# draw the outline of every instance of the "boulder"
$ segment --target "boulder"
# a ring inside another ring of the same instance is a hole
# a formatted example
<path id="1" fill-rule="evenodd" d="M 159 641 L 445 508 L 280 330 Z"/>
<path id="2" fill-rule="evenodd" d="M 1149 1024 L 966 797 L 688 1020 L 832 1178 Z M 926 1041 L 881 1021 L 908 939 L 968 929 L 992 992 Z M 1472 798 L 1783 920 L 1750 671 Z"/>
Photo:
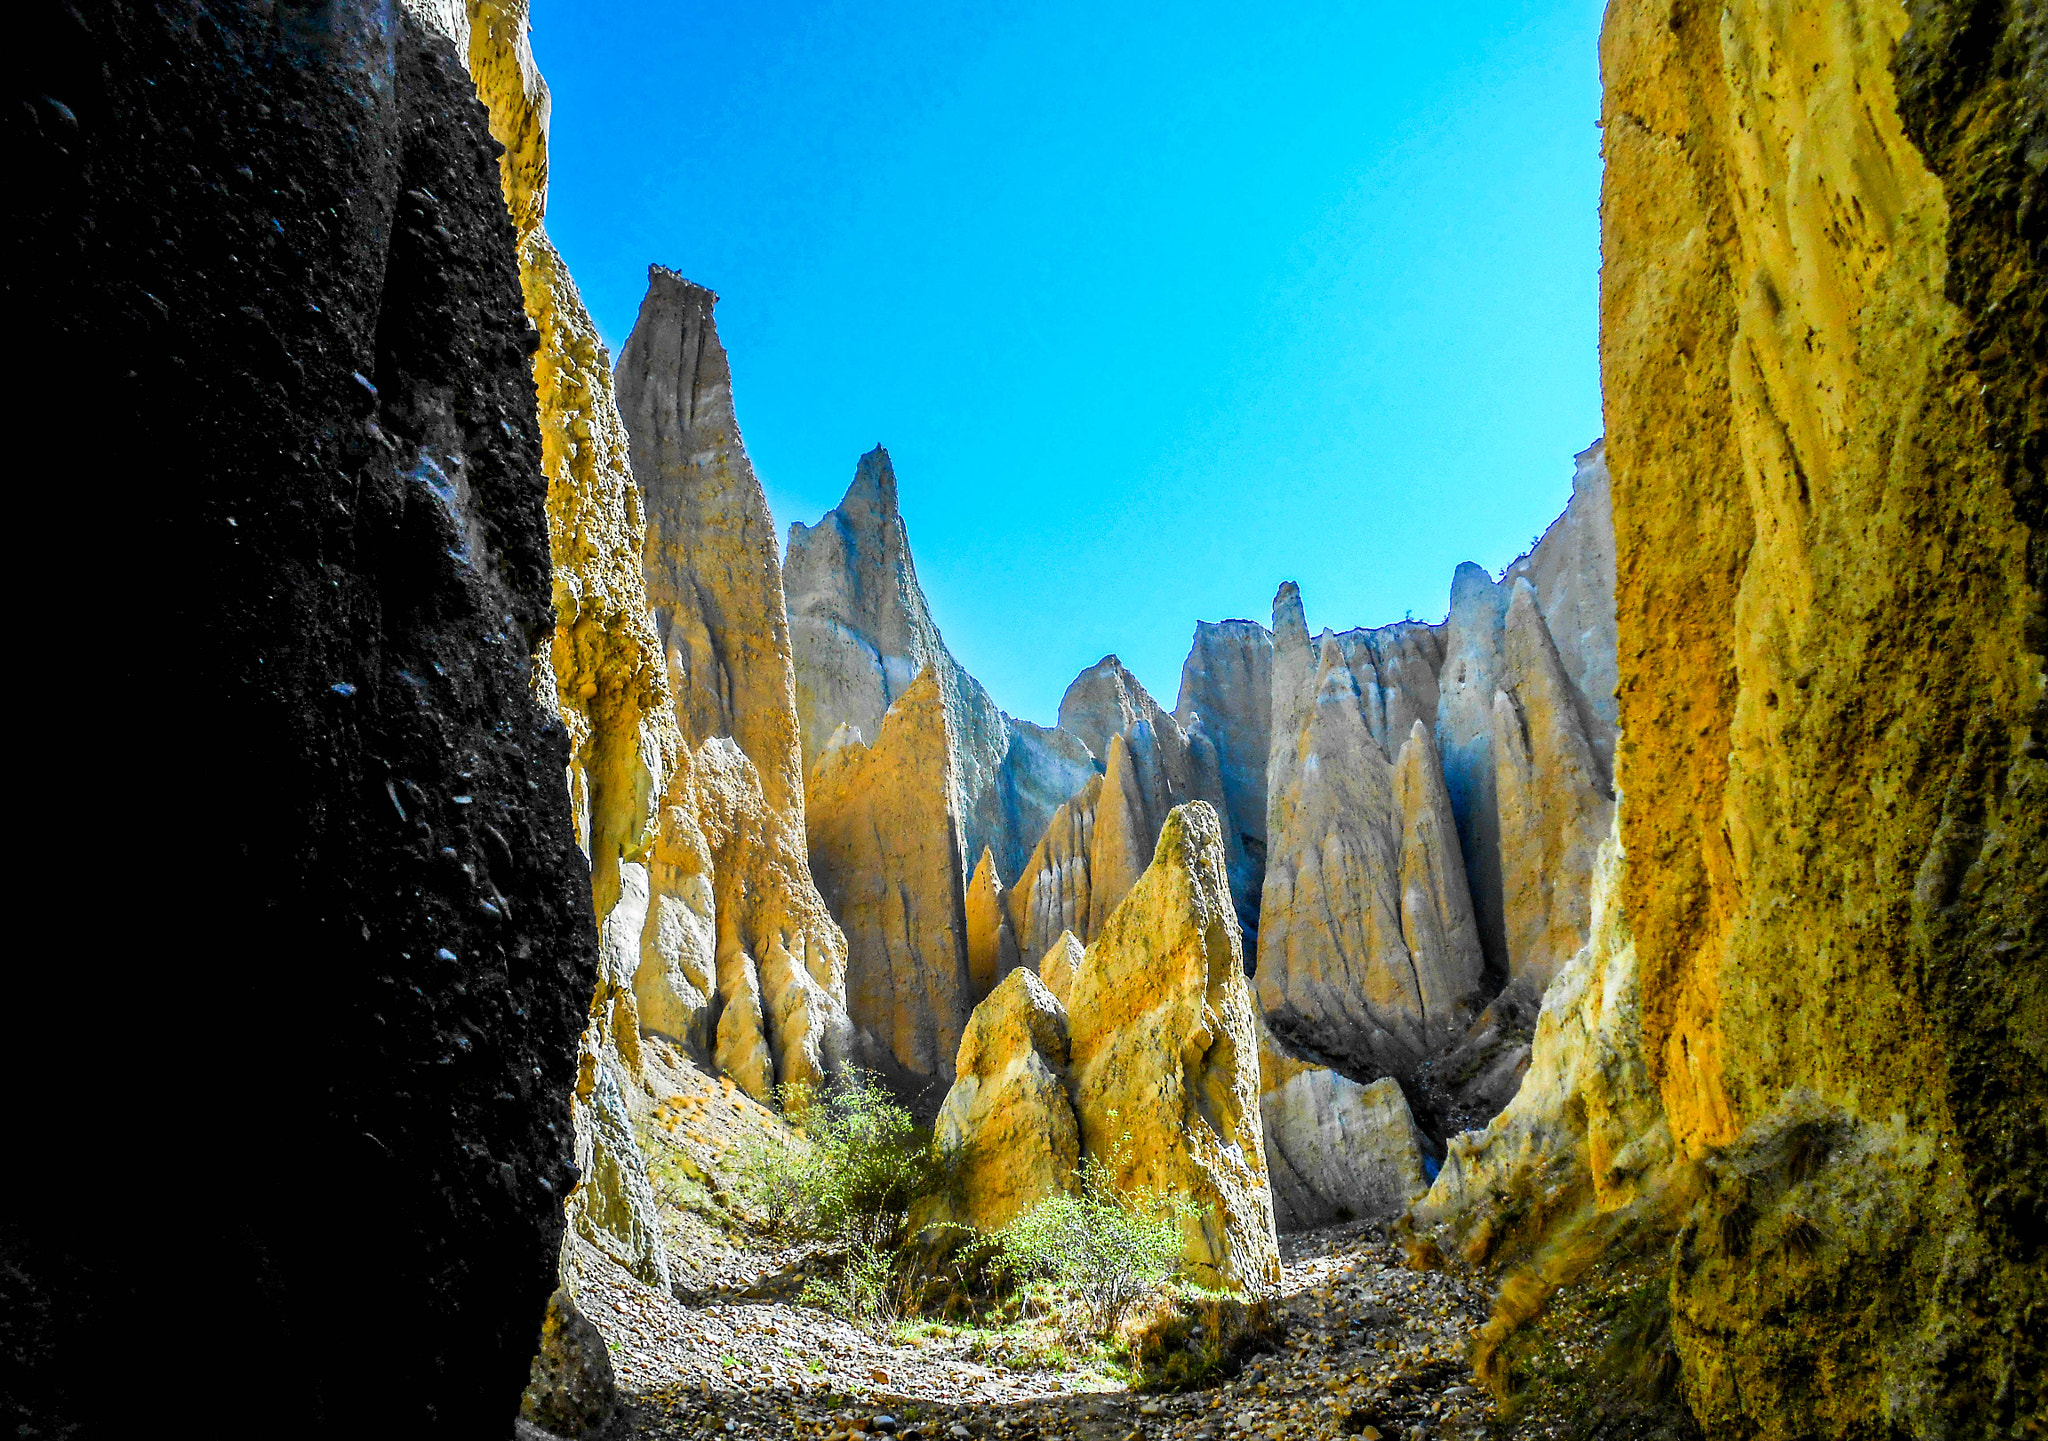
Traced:
<path id="1" fill-rule="evenodd" d="M 1165 820 L 1151 864 L 1087 949 L 1069 992 L 1073 1086 L 1084 1153 L 1115 1164 L 1114 1184 L 1188 1198 L 1201 1210 L 1186 1220 L 1183 1260 L 1201 1283 L 1260 1292 L 1275 1286 L 1280 1273 L 1259 1111 L 1258 1032 L 1245 979 L 1237 920 L 1230 902 L 1220 822 L 1212 805 L 1198 801 L 1174 809 Z"/>
<path id="2" fill-rule="evenodd" d="M 1001 1227 L 1039 1200 L 1073 1186 L 1080 1155 L 1079 1127 L 1065 1083 L 1070 1047 L 1067 1014 L 1050 989 L 1027 967 L 1014 970 L 975 1008 L 962 1037 L 955 1063 L 955 1079 L 939 1112 L 935 1131 L 940 1145 L 959 1159 L 959 1218 L 986 1231 Z"/>
<path id="3" fill-rule="evenodd" d="M 1296 1057 L 1260 1026 L 1261 1117 L 1276 1226 L 1281 1231 L 1301 1230 L 1355 1218 L 1385 1218 L 1397 1215 L 1426 1193 L 1425 1144 L 1398 1082 L 1389 1076 L 1364 1086 L 1324 1066 Z"/>

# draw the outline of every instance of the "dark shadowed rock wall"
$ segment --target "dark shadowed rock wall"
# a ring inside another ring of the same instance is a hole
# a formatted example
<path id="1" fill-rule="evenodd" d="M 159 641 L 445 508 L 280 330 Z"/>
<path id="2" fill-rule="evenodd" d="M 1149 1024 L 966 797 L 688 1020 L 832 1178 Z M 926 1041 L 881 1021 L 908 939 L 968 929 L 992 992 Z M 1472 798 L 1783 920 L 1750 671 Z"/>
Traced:
<path id="1" fill-rule="evenodd" d="M 568 1096 L 596 962 L 588 867 L 572 840 L 560 724 L 534 704 L 529 658 L 554 625 L 528 325 L 484 110 L 445 42 L 429 39 L 392 3 L 166 4 L 34 5 L 17 38 L 4 128 L 18 183 L 3 280 L 17 358 L 31 357 L 38 400 L 17 421 L 18 522 L 64 599 L 43 605 L 44 677 L 71 676 L 23 795 L 40 835 L 36 909 L 69 933 L 23 965 L 8 1025 L 26 1096 L 7 1214 L 7 1336 L 6 1423 L 56 1436 L 134 1408 L 224 1434 L 506 1435 L 553 1285 L 570 1151 Z"/>

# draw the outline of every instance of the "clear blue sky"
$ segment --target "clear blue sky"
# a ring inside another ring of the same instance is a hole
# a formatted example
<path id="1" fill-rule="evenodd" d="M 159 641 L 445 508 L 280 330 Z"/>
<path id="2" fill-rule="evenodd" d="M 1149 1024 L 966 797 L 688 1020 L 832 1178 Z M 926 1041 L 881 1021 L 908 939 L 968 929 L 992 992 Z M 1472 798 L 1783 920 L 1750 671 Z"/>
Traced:
<path id="1" fill-rule="evenodd" d="M 549 226 L 614 352 L 631 326 L 653 260 L 716 290 L 743 434 L 782 530 L 836 505 L 862 452 L 879 440 L 892 451 L 919 573 L 949 644 L 1007 710 L 1048 723 L 1071 676 L 1112 650 L 1170 707 L 1195 619 L 1269 618 L 1277 583 L 1299 581 L 1312 628 L 1442 617 L 1455 563 L 1507 564 L 1568 499 L 1572 455 L 1601 433 L 1596 350 L 1598 141 L 1597 0 L 1450 4 L 1129 5 L 1110 0 L 1016 0 L 1001 6 L 813 0 L 606 4 L 535 0 L 533 44 L 554 96 Z"/>

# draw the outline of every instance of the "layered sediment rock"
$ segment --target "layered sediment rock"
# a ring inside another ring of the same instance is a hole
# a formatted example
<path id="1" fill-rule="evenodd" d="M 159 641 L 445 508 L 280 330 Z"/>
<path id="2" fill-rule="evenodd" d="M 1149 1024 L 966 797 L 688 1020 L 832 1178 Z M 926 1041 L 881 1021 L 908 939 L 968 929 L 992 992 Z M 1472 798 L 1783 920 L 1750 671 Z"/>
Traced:
<path id="1" fill-rule="evenodd" d="M 974 1009 L 956 1056 L 956 1079 L 941 1108 L 935 1128 L 939 1144 L 958 1157 L 958 1204 L 961 1214 L 982 1230 L 999 1229 L 1041 1199 L 1073 1187 L 1080 1158 L 1080 1133 L 1067 1081 L 1070 1046 L 1068 1017 L 1059 1000 L 1032 970 L 1014 970 Z"/>
<path id="2" fill-rule="evenodd" d="M 1084 954 L 1084 949 L 1071 931 L 1064 931 L 1040 959 L 1037 966 L 1037 973 L 1052 994 L 1064 1005 L 1071 990 L 1072 982 Z"/>
<path id="3" fill-rule="evenodd" d="M 1390 755 L 1372 729 L 1373 717 L 1386 715 L 1385 698 L 1362 686 L 1334 636 L 1309 639 L 1297 591 L 1290 583 L 1276 599 L 1274 633 L 1274 750 L 1269 775 L 1268 861 L 1262 912 L 1263 942 L 1257 989 L 1266 1020 L 1281 1038 L 1367 1076 L 1412 1075 L 1425 1057 L 1460 1034 L 1481 1006 L 1482 960 L 1441 762 L 1419 716 Z"/>
<path id="4" fill-rule="evenodd" d="M 2048 1204 L 2048 1078 L 2038 1038 L 2048 1032 L 2048 709 L 2044 709 L 2042 340 L 2048 291 L 2040 240 L 2048 183 L 2023 153 L 2048 131 L 2048 100 L 2025 68 L 2048 34 L 2040 9 L 1853 3 L 1812 11 L 1743 3 L 1713 14 L 1632 2 L 1610 10 L 1603 39 L 1607 165 L 1603 197 L 1602 347 L 1619 571 L 1623 896 L 1640 960 L 1644 1048 L 1677 1149 L 1706 1166 L 1708 1192 L 1680 1242 L 1671 1295 L 1688 1396 L 1708 1433 L 1859 1435 L 1877 1423 L 1916 1434 L 1994 1434 L 2048 1410 L 2040 1313 L 2048 1299 L 2041 1245 Z"/>
<path id="5" fill-rule="evenodd" d="M 624 772 L 614 783 L 621 801 L 660 799 L 653 823 L 636 818 L 636 833 L 592 842 L 600 868 L 615 854 L 650 851 L 634 988 L 642 1025 L 687 1043 L 700 1060 L 734 1076 L 755 1099 L 768 1100 L 777 1082 L 814 1084 L 845 1060 L 854 1041 L 844 1005 L 845 942 L 809 873 L 790 648 L 772 518 L 741 442 L 732 406 L 730 371 L 713 322 L 714 295 L 659 267 L 650 268 L 650 289 L 617 370 L 621 412 L 631 443 L 635 526 L 645 512 L 642 572 L 658 640 L 633 656 L 641 688 L 666 694 L 672 717 L 632 731 L 615 720 L 610 744 Z M 580 462 L 617 427 L 594 427 L 572 409 L 558 421 L 564 455 Z M 668 760 L 668 783 L 648 765 L 650 740 L 665 750 L 668 726 L 679 728 L 684 754 Z M 577 393 L 600 397 L 605 388 L 584 374 Z M 562 627 L 574 643 L 586 633 L 566 616 Z M 565 523 L 567 538 L 586 533 Z"/>
<path id="6" fill-rule="evenodd" d="M 890 706 L 873 747 L 865 744 L 847 726 L 815 763 L 810 781 L 811 868 L 848 938 L 846 993 L 853 1022 L 883 1043 L 912 1084 L 935 1077 L 949 1081 L 971 1002 L 965 901 L 955 767 L 945 701 L 935 669 L 928 669 Z"/>
<path id="7" fill-rule="evenodd" d="M 452 49 L 400 10 L 342 3 L 280 19 L 253 8 L 112 3 L 23 14 L 35 101 L 9 107 L 5 145 L 20 178 L 4 280 L 14 338 L 55 376 L 93 377 L 89 414 L 63 415 L 64 384 L 23 437 L 21 459 L 44 475 L 89 475 L 94 511 L 25 517 L 73 574 L 121 575 L 119 587 L 75 586 L 66 624 L 108 683 L 58 740 L 69 804 L 103 817 L 134 813 L 137 776 L 177 829 L 121 891 L 154 934 L 206 938 L 204 975 L 147 945 L 111 947 L 93 983 L 120 1000 L 116 1066 L 73 1068 L 68 1104 L 28 1118 L 21 1145 L 64 1184 L 25 1189 L 11 1217 L 34 1243 L 9 1247 L 11 1269 L 52 1304 L 9 1310 L 19 1352 L 52 1363 L 10 1369 L 7 1412 L 51 1433 L 134 1434 L 135 1416 L 218 1369 L 220 1337 L 235 1336 L 235 1409 L 326 1436 L 360 1425 L 364 1377 L 375 1375 L 379 1420 L 394 1431 L 503 1433 L 514 1416 L 554 1279 L 571 1159 L 568 1095 L 599 956 L 564 773 L 566 737 L 529 688 L 530 657 L 552 634 L 547 496 L 513 230 L 505 218 L 487 120 Z M 189 1129 L 140 1125 L 117 1148 L 81 1117 L 132 1114 L 141 1077 L 159 1094 L 225 1096 L 215 1167 L 197 1179 Z M 130 1245 L 189 1262 L 203 1286 L 138 1285 Z M 171 644 L 122 644 L 119 609 L 141 593 Z M 69 915 L 106 910 L 104 876 L 57 894 Z M 31 977 L 21 1014 L 80 1013 L 75 976 L 47 1011 Z M 136 1207 L 133 1174 L 183 1178 Z M 89 1359 L 126 1353 L 120 1387 Z"/>
<path id="8" fill-rule="evenodd" d="M 1392 1217 L 1426 1193 L 1425 1144 L 1398 1083 L 1389 1076 L 1364 1086 L 1330 1069 L 1292 1055 L 1260 1025 L 1261 1118 L 1276 1227 L 1285 1232 L 1361 1217 Z"/>
<path id="9" fill-rule="evenodd" d="M 851 725 L 865 740 L 877 736 L 882 717 L 919 675 L 932 669 L 942 696 L 956 759 L 957 808 L 967 855 L 992 851 L 999 877 L 1015 877 L 1057 808 L 1085 782 L 1094 765 L 1069 736 L 1006 716 L 946 647 L 918 583 L 897 498 L 897 482 L 887 452 L 879 447 L 862 458 L 842 503 L 813 526 L 794 523 L 789 530 L 786 580 L 804 764 L 811 767 L 841 725 Z"/>
<path id="10" fill-rule="evenodd" d="M 1113 1180 L 1119 1187 L 1147 1187 L 1194 1201 L 1201 1211 L 1186 1218 L 1185 1264 L 1206 1284 L 1263 1291 L 1278 1281 L 1279 1265 L 1259 1112 L 1258 1031 L 1244 974 L 1236 916 L 1229 899 L 1220 823 L 1212 806 L 1198 801 L 1172 811 L 1162 827 L 1154 860 L 1087 949 L 1069 991 L 1073 1090 L 1084 1152 L 1114 1166 Z"/>

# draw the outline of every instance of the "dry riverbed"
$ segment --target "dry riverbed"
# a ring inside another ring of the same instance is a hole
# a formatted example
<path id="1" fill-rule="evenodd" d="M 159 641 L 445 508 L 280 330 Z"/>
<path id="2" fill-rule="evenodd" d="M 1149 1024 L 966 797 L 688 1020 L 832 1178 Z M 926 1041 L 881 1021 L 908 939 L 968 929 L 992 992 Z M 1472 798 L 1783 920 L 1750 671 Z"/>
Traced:
<path id="1" fill-rule="evenodd" d="M 638 1437 L 769 1436 L 863 1441 L 892 1431 L 899 1441 L 1249 1441 L 1253 1438 L 1528 1438 L 1570 1434 L 1556 1413 L 1504 1420 L 1464 1360 L 1472 1334 L 1487 1316 L 1487 1296 L 1475 1282 L 1436 1271 L 1408 1271 L 1377 1225 L 1355 1224 L 1285 1238 L 1280 1324 L 1268 1348 L 1245 1355 L 1234 1372 L 1201 1389 L 1166 1395 L 1136 1395 L 1101 1369 L 1052 1369 L 1020 1357 L 1008 1365 L 992 1358 L 989 1333 L 881 1338 L 788 1300 L 705 1299 L 694 1305 L 650 1290 L 600 1263 L 587 1269 L 580 1302 L 607 1339 L 628 1413 L 621 1434 Z M 754 1258 L 759 1278 L 789 1266 L 790 1256 Z"/>

